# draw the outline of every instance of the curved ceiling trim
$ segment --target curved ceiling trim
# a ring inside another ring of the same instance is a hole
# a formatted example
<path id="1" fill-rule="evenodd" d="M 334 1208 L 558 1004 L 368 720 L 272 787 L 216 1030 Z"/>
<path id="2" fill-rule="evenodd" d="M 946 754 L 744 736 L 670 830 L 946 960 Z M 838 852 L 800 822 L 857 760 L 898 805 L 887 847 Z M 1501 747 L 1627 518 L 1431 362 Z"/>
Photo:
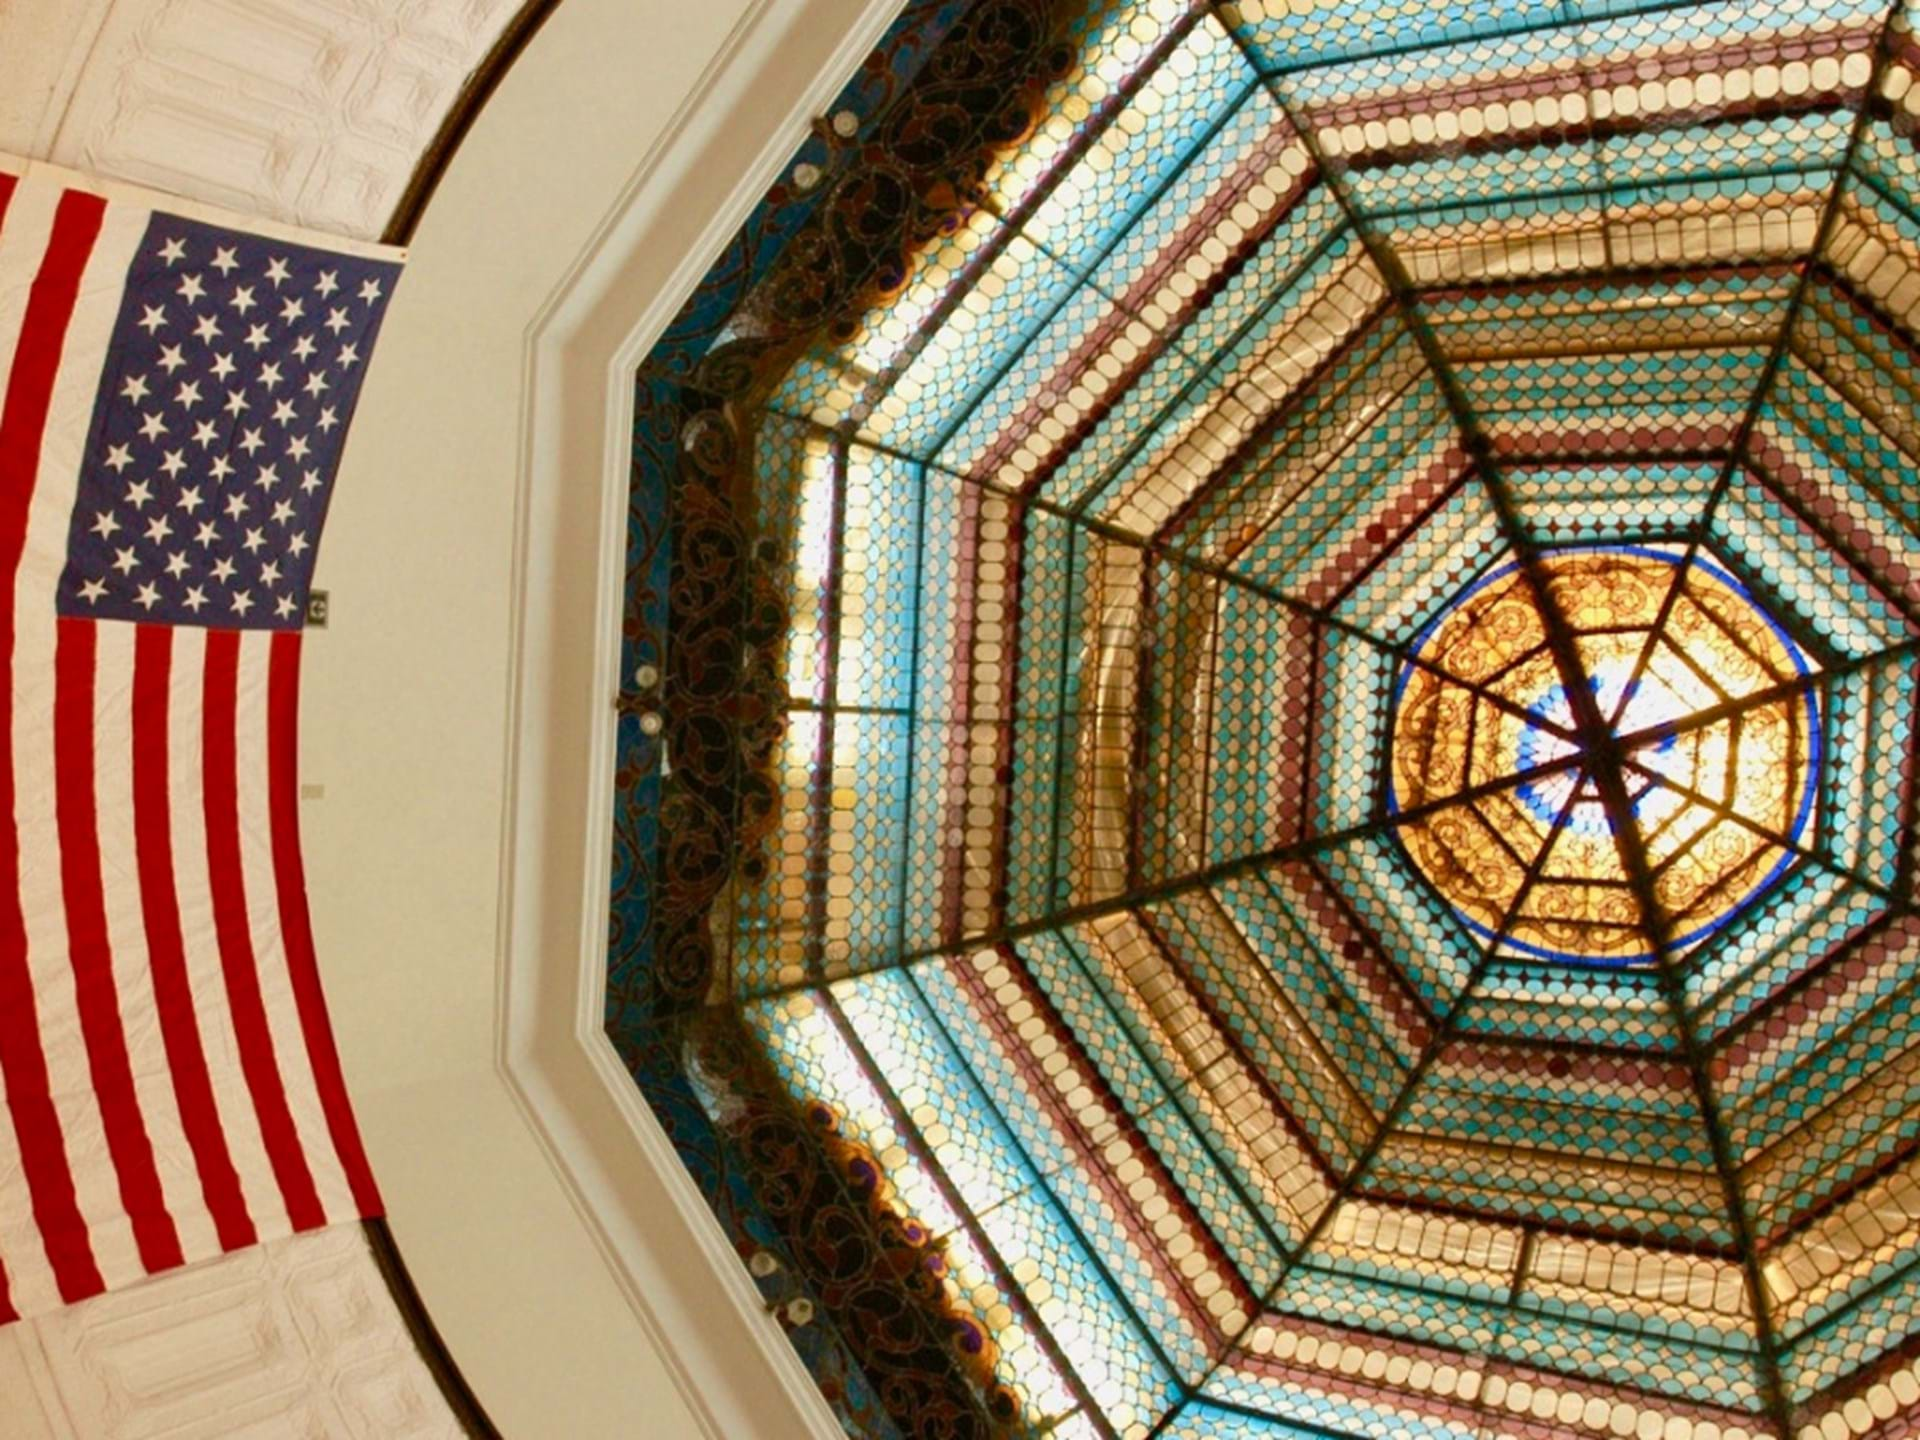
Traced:
<path id="1" fill-rule="evenodd" d="M 839 1435 L 841 1431 L 604 1032 L 615 712 L 608 700 L 631 686 L 617 672 L 635 368 L 808 134 L 810 123 L 879 40 L 900 0 L 822 7 L 759 0 L 709 67 L 658 147 L 645 158 L 561 283 L 543 301 L 528 330 L 515 594 L 514 699 L 501 882 L 498 1068 L 636 1313 L 674 1363 L 683 1392 L 716 1437 Z M 591 647 L 546 645 L 544 637 L 588 630 Z M 733 154 L 742 135 L 766 136 L 748 164 Z M 812 76 L 798 93 L 779 77 Z M 662 282 L 663 254 L 680 257 Z"/>

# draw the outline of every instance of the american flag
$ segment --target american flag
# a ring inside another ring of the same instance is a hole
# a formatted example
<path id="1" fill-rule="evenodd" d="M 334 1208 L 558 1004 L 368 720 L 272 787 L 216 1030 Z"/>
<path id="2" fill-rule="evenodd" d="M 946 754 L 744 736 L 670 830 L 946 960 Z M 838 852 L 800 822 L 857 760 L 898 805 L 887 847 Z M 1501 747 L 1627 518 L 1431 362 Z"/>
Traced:
<path id="1" fill-rule="evenodd" d="M 394 253 L 210 223 L 146 194 L 0 155 L 0 646 L 8 676 L 0 698 L 0 1180 L 0 1322 L 40 1312 L 156 1272 L 295 1231 L 380 1212 L 347 1097 L 315 967 L 297 828 L 296 726 L 302 626 L 321 527 L 353 405 L 398 269 Z"/>

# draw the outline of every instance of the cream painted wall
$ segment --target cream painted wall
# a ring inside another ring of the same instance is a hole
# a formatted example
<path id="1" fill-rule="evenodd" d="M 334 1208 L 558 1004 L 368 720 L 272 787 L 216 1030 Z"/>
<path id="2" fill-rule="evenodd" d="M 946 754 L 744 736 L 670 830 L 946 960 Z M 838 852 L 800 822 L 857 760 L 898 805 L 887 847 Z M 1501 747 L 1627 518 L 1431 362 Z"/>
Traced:
<path id="1" fill-rule="evenodd" d="M 320 948 L 350 1081 L 401 1247 L 448 1344 L 507 1435 L 778 1436 L 836 1433 L 824 1405 L 623 1077 L 598 1032 L 594 968 L 603 961 L 611 672 L 632 365 L 898 7 L 896 0 L 566 0 L 481 115 L 428 210 L 375 357 L 336 493 L 318 576 L 333 598 L 331 628 L 309 640 L 303 718 L 304 826 Z"/>

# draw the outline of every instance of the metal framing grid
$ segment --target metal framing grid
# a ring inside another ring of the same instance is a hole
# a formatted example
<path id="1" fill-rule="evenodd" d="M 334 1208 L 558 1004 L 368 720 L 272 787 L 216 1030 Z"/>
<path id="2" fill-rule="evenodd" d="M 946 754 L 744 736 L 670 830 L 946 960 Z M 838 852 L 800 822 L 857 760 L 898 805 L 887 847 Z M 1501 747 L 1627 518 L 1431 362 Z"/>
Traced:
<path id="1" fill-rule="evenodd" d="M 1280 1271 L 1260 1298 L 1255 1317 L 1280 1295 L 1295 1265 L 1305 1256 L 1348 1198 L 1364 1193 L 1368 1171 L 1399 1123 L 1419 1087 L 1450 1042 L 1459 1035 L 1461 1019 L 1496 959 L 1528 894 L 1537 883 L 1586 783 L 1598 792 L 1654 958 L 1652 968 L 1669 1011 L 1712 1156 L 1733 1238 L 1733 1253 L 1743 1271 L 1755 1329 L 1756 1359 L 1766 1416 L 1782 1437 L 1791 1434 L 1793 1408 L 1782 1376 L 1780 1351 L 1761 1274 L 1752 1220 L 1740 1182 L 1735 1152 L 1709 1075 L 1708 1048 L 1686 999 L 1676 943 L 1657 893 L 1657 877 L 1636 817 L 1630 786 L 1635 777 L 1654 778 L 1631 758 L 1634 747 L 1655 739 L 1687 733 L 1825 687 L 1850 673 L 1920 652 L 1920 640 L 1910 640 L 1858 659 L 1835 662 L 1797 681 L 1745 696 L 1678 721 L 1623 735 L 1614 733 L 1618 715 L 1603 715 L 1581 658 L 1576 636 L 1544 571 L 1546 547 L 1522 526 L 1505 471 L 1423 309 L 1429 290 L 1415 285 L 1375 226 L 1384 213 L 1369 215 L 1357 204 L 1342 169 L 1321 151 L 1312 127 L 1301 122 L 1287 92 L 1287 70 L 1262 70 L 1257 55 L 1246 54 L 1257 78 L 1192 144 L 1196 153 L 1254 93 L 1266 94 L 1309 151 L 1317 183 L 1332 198 L 1345 224 L 1297 262 L 1294 274 L 1302 273 L 1337 239 L 1351 234 L 1386 284 L 1387 299 L 1320 363 L 1323 371 L 1377 327 L 1395 325 L 1413 339 L 1468 455 L 1467 467 L 1428 507 L 1433 511 L 1470 485 L 1480 486 L 1491 508 L 1502 540 L 1524 576 L 1543 623 L 1548 648 L 1573 712 L 1573 726 L 1557 731 L 1573 751 L 1547 764 L 1480 784 L 1389 815 L 1382 804 L 1362 823 L 1307 836 L 1295 842 L 1202 867 L 1178 876 L 1143 883 L 1137 858 L 1128 867 L 1129 884 L 1121 892 L 1081 905 L 1052 904 L 1045 915 L 958 936 L 948 933 L 938 943 L 909 948 L 897 927 L 894 967 L 958 949 L 1010 946 L 1024 938 L 1141 907 L 1207 887 L 1232 877 L 1260 872 L 1281 861 L 1308 858 L 1356 841 L 1384 836 L 1433 812 L 1538 778 L 1571 773 L 1575 781 L 1562 808 L 1525 870 L 1498 932 L 1484 946 L 1463 987 L 1435 1018 L 1426 1042 L 1357 1158 L 1333 1179 L 1332 1196 L 1302 1240 L 1285 1249 Z M 1774 388 L 1816 274 L 1834 278 L 1822 257 L 1838 217 L 1842 191 L 1854 176 L 1854 164 L 1890 52 L 1886 29 L 1899 7 L 1895 5 L 1883 22 L 1868 81 L 1823 206 L 1816 234 L 1800 260 L 1780 324 L 1730 443 L 1707 452 L 1720 466 L 1703 511 L 1689 525 L 1644 536 L 1681 547 L 1674 575 L 1627 682 L 1627 694 L 1644 677 L 1683 587 L 1683 577 L 1699 558 L 1719 506 L 1742 470 L 1752 464 L 1753 431 Z M 1165 532 L 1148 537 L 1102 522 L 1088 511 L 1103 487 L 1097 484 L 1077 503 L 1065 506 L 1033 496 L 1012 497 L 1016 515 L 1046 512 L 1068 523 L 1069 571 L 1092 538 L 1138 549 L 1142 558 L 1142 604 L 1152 602 L 1148 587 L 1155 564 L 1169 564 L 1222 585 L 1237 587 L 1267 603 L 1310 620 L 1319 632 L 1337 632 L 1373 646 L 1397 665 L 1422 668 L 1501 710 L 1541 721 L 1501 695 L 1447 673 L 1442 662 L 1414 652 L 1414 641 L 1391 643 L 1338 615 L 1344 593 L 1316 605 L 1161 538 Z M 841 706 L 834 700 L 839 627 L 841 546 L 851 427 L 831 430 L 806 420 L 832 445 L 833 489 L 830 558 L 821 595 L 824 700 L 793 707 L 822 711 L 816 781 L 816 806 L 824 810 L 825 790 L 831 783 L 834 715 L 840 711 L 914 716 L 917 699 L 917 671 L 906 708 Z M 1913 905 L 1893 890 L 1841 867 L 1823 844 L 1811 846 L 1768 832 L 1768 838 L 1791 849 L 1800 858 L 1824 866 L 1878 899 L 1888 914 L 1913 914 Z M 1205 1376 L 1183 1386 L 1184 1398 L 1161 1416 L 1150 1433 L 1159 1437 L 1234 1351 L 1239 1336 L 1229 1338 Z M 824 904 L 826 830 L 822 826 L 814 833 L 809 908 L 817 923 Z M 1295 415 L 1314 385 L 1306 383 L 1246 440 L 1243 455 Z M 933 313 L 890 370 L 873 381 L 882 388 L 896 378 L 948 315 L 946 308 Z M 818 986 L 818 923 L 810 928 L 809 977 L 793 984 L 754 991 L 759 1000 Z M 1066 803 L 1057 774 L 1054 786 L 1050 881 L 1056 896 L 1061 863 L 1059 807 Z M 1195 3 L 1155 49 L 1163 55 L 1210 10 L 1208 5 Z M 925 487 L 930 461 L 864 438 L 859 445 L 913 464 L 917 483 Z M 1662 775 L 1658 781 L 1727 819 L 1748 824 L 1727 807 Z M 1506 1311 L 1514 1309 L 1538 1228 L 1528 1224 Z M 1603 200 L 1614 193 L 1596 137 L 1593 141 L 1594 194 Z M 1288 291 L 1282 284 L 1239 328 L 1242 336 L 1257 326 Z M 1057 707 L 1056 764 L 1063 764 L 1068 740 L 1064 695 Z M 923 758 L 915 754 L 914 726 L 908 725 L 907 760 L 908 785 Z M 1194 356 L 1195 372 L 1187 390 L 1207 383 L 1209 363 Z M 1024 346 L 1018 346 L 1002 360 L 998 373 L 1008 373 L 1021 359 Z M 1070 165 L 1092 137 L 1092 129 L 1058 163 Z M 1139 66 L 1129 83 L 1137 86 L 1154 68 L 1151 60 Z M 1597 278 L 1617 273 L 1610 249 L 1606 266 L 1588 273 Z M 1008 236 L 1017 233 L 1019 215 L 1002 216 Z M 920 606 L 916 604 L 912 627 L 917 651 L 921 624 Z M 1175 167 L 1147 204 L 1180 174 L 1185 165 Z M 1634 13 L 1652 13 L 1679 7 L 1657 3 Z M 1522 30 L 1566 23 L 1562 18 L 1517 28 Z M 860 1039 L 843 1025 L 848 1043 L 860 1051 Z M 1071 643 L 1071 625 L 1062 624 L 1061 646 Z M 1109 476 L 1127 463 L 1124 453 L 1109 467 Z M 995 253 L 982 252 L 975 265 L 990 264 Z M 916 567 L 916 597 L 924 582 Z M 1188 392 L 1167 402 L 1169 411 Z M 1064 294 L 1049 315 L 1068 302 Z M 1073 1375 L 1072 1367 L 1062 1364 L 1062 1374 Z"/>

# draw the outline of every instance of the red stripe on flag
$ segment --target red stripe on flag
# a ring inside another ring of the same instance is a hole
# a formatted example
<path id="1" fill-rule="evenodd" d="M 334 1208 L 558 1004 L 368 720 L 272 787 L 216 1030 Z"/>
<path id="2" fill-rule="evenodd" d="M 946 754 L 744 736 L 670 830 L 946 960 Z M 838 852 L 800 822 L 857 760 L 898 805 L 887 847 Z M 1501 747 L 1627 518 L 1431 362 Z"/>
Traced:
<path id="1" fill-rule="evenodd" d="M 144 1267 L 150 1274 L 182 1264 L 185 1257 L 162 1190 L 133 1079 L 122 1024 L 103 889 L 95 786 L 94 713 L 97 634 L 92 621 L 63 617 L 57 621 L 55 651 L 54 766 L 56 819 L 60 841 L 62 886 L 77 1007 L 92 1080 L 121 1196 Z"/>
<path id="2" fill-rule="evenodd" d="M 0 1324 L 11 1323 L 19 1318 L 18 1311 L 12 1306 L 4 1261 L 0 1257 Z M 8 206 L 17 184 L 16 176 L 0 172 L 0 231 L 4 231 L 4 224 Z"/>
<path id="3" fill-rule="evenodd" d="M 27 956 L 12 741 L 15 638 L 15 590 L 51 396 L 81 278 L 101 225 L 105 205 L 98 197 L 67 192 L 59 202 L 45 253 L 30 291 L 0 421 L 0 662 L 6 683 L 0 685 L 0 1069 L 36 1222 L 61 1296 L 71 1302 L 104 1289 L 78 1205 L 40 1040 L 38 1009 Z"/>
<path id="4" fill-rule="evenodd" d="M 384 1212 L 350 1104 L 320 981 L 307 901 L 298 824 L 297 757 L 301 634 L 283 631 L 273 636 L 269 674 L 269 800 L 274 868 L 284 944 L 302 1028 L 329 1131 L 361 1216 L 368 1219 Z"/>
<path id="5" fill-rule="evenodd" d="M 136 626 L 132 705 L 132 775 L 136 845 L 143 918 L 159 1022 L 185 1137 L 192 1151 L 203 1193 L 223 1251 L 255 1244 L 256 1234 L 229 1151 L 213 1093 L 185 956 L 173 859 L 168 742 L 173 631 L 163 626 Z"/>
<path id="6" fill-rule="evenodd" d="M 325 1216 L 291 1116 L 265 1010 L 250 933 L 242 863 L 238 807 L 236 731 L 239 633 L 230 631 L 207 632 L 203 704 L 204 801 L 208 859 L 216 932 L 242 1067 L 259 1119 L 263 1140 L 294 1230 L 306 1230 L 325 1224 Z"/>

